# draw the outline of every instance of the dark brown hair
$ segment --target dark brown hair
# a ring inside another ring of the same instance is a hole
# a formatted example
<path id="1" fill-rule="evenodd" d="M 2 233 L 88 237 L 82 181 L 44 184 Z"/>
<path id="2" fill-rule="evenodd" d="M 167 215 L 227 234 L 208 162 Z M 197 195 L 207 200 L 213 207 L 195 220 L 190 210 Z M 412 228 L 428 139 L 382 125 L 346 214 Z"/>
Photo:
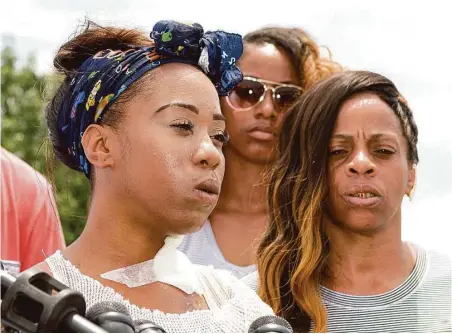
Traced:
<path id="1" fill-rule="evenodd" d="M 329 52 L 329 57 L 321 57 L 319 45 L 314 40 L 307 32 L 300 28 L 266 27 L 249 33 L 243 37 L 244 43 L 251 43 L 256 44 L 269 43 L 274 45 L 284 51 L 290 59 L 297 73 L 299 84 L 302 88 L 307 89 L 314 85 L 316 82 L 342 70 L 342 67 L 331 59 L 331 55 Z"/>
<path id="2" fill-rule="evenodd" d="M 325 262 L 328 254 L 328 241 L 321 227 L 322 205 L 328 194 L 327 174 L 330 140 L 339 111 L 343 103 L 356 94 L 363 92 L 374 93 L 390 106 L 399 119 L 408 145 L 408 160 L 415 165 L 418 161 L 417 142 L 418 132 L 412 112 L 392 81 L 381 75 L 365 71 L 349 71 L 336 74 L 314 86 L 303 95 L 300 100 L 289 110 L 282 126 L 279 149 L 277 160 L 271 173 L 268 200 L 270 216 L 270 224 L 258 249 L 259 293 L 262 299 L 270 305 L 276 313 L 287 318 L 297 332 L 307 332 L 312 319 L 315 332 L 327 331 L 327 322 L 326 313 L 319 295 L 319 286 L 322 276 L 326 274 Z"/>
<path id="3" fill-rule="evenodd" d="M 102 27 L 91 21 L 87 21 L 82 27 L 82 32 L 77 34 L 67 42 L 60 47 L 54 59 L 53 64 L 57 73 L 64 76 L 63 82 L 59 87 L 51 100 L 45 108 L 45 117 L 49 133 L 49 139 L 53 147 L 53 151 L 58 159 L 71 169 L 78 170 L 78 167 L 71 158 L 66 147 L 62 146 L 62 141 L 57 130 L 57 114 L 65 98 L 69 97 L 69 89 L 71 81 L 84 61 L 99 51 L 107 49 L 118 50 L 126 50 L 133 46 L 153 46 L 153 41 L 141 31 L 134 29 L 128 29 L 113 27 Z M 116 129 L 121 120 L 121 106 L 132 98 L 131 97 L 136 95 L 146 74 L 136 82 L 135 82 L 110 106 L 108 111 L 103 118 L 101 124 L 109 126 Z"/>

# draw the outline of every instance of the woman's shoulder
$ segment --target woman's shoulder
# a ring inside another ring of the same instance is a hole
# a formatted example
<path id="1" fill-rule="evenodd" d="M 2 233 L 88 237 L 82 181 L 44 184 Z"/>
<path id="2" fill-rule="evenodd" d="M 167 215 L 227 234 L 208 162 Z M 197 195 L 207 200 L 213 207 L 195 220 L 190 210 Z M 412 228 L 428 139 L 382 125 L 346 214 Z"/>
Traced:
<path id="1" fill-rule="evenodd" d="M 193 264 L 194 268 L 198 272 L 199 276 L 206 280 L 210 282 L 211 285 L 231 293 L 233 289 L 248 289 L 247 286 L 242 283 L 241 280 L 234 276 L 231 272 L 227 270 L 214 268 L 212 265 L 203 265 Z"/>
<path id="2" fill-rule="evenodd" d="M 10 182 L 14 182 L 15 188 L 16 189 L 18 184 L 23 187 L 27 187 L 34 190 L 37 193 L 42 194 L 42 193 L 46 194 L 50 185 L 46 178 L 25 161 L 16 155 L 12 153 L 1 147 L 0 150 L 0 157 L 2 172 L 2 176 L 7 175 Z"/>
<path id="3" fill-rule="evenodd" d="M 428 247 L 415 243 L 409 242 L 408 244 L 414 249 L 417 255 L 416 265 L 422 267 L 427 271 L 433 271 L 437 273 L 450 273 L 452 261 L 450 255 L 438 250 L 434 248 Z"/>
<path id="4" fill-rule="evenodd" d="M 232 274 L 229 271 L 221 269 L 216 269 L 211 266 L 198 265 L 194 265 L 197 271 L 209 288 L 210 292 L 215 294 L 220 304 L 230 303 L 234 303 L 243 308 L 255 308 L 257 312 L 262 315 L 273 314 L 273 312 L 269 306 L 261 300 L 254 290 Z"/>
<path id="5" fill-rule="evenodd" d="M 417 282 L 417 287 L 414 294 L 418 296 L 423 296 L 422 298 L 433 301 L 437 305 L 446 305 L 450 306 L 452 275 L 451 259 L 449 255 L 431 248 L 426 248 L 420 245 L 412 243 L 417 252 L 417 258 L 415 267 L 409 278 L 410 282 Z"/>
<path id="6" fill-rule="evenodd" d="M 255 271 L 254 271 L 241 278 L 242 283 L 243 283 L 256 292 L 258 291 L 258 274 L 257 270 Z"/>
<path id="7" fill-rule="evenodd" d="M 30 268 L 35 269 L 39 271 L 42 271 L 48 274 L 48 275 L 53 277 L 53 274 L 47 262 L 45 261 L 44 261 L 37 264 Z"/>
<path id="8" fill-rule="evenodd" d="M 428 276 L 432 279 L 436 280 L 437 279 L 445 279 L 450 282 L 451 278 L 452 266 L 452 262 L 451 257 L 447 254 L 433 249 L 429 249 L 421 248 L 426 255 L 427 263 Z"/>

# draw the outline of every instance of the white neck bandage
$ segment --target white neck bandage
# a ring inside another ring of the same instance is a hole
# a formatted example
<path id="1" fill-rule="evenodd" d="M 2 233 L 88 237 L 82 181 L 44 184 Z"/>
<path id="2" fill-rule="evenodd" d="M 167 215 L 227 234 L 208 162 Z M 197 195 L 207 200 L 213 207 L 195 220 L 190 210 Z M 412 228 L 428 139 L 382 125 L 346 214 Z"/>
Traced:
<path id="1" fill-rule="evenodd" d="M 181 234 L 176 236 L 169 236 L 165 238 L 164 245 L 158 252 L 153 259 L 126 267 L 113 270 L 100 275 L 102 278 L 126 285 L 130 288 L 138 287 L 155 282 L 160 282 L 168 284 L 178 288 L 188 294 L 196 293 L 201 295 L 203 292 L 194 269 L 193 265 L 187 256 L 182 252 L 177 249 L 184 237 Z"/>

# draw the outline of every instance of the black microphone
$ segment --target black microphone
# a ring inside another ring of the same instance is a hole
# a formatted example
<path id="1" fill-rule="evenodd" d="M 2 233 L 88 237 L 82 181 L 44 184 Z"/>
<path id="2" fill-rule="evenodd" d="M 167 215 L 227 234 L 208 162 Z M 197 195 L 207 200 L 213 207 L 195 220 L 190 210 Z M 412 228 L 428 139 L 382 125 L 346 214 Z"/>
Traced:
<path id="1" fill-rule="evenodd" d="M 166 333 L 166 331 L 161 327 L 154 323 L 147 320 L 143 320 L 142 319 L 135 321 L 135 332 L 138 333 Z"/>
<path id="2" fill-rule="evenodd" d="M 104 329 L 108 332 L 113 333 L 135 333 L 135 327 L 132 319 L 125 305 L 118 302 L 110 301 L 102 301 L 92 306 L 87 312 L 86 317 Z"/>
<path id="3" fill-rule="evenodd" d="M 249 328 L 248 332 L 251 333 L 293 333 L 293 330 L 290 324 L 284 319 L 280 317 L 273 315 L 266 315 L 268 316 L 263 316 L 253 321 Z"/>
<path id="4" fill-rule="evenodd" d="M 43 271 L 36 268 L 31 268 L 21 273 L 17 278 L 1 269 L 1 321 L 3 326 L 24 332 L 62 332 L 99 333 L 106 333 L 103 329 L 84 318 L 86 304 L 83 296 L 80 292 L 72 290 Z"/>
<path id="5" fill-rule="evenodd" d="M 9 273 L 3 269 L 4 267 L 2 263 L 1 265 L 2 269 L 1 270 L 1 299 L 3 300 L 7 290 L 11 287 L 14 282 L 15 282 L 16 278 Z"/>

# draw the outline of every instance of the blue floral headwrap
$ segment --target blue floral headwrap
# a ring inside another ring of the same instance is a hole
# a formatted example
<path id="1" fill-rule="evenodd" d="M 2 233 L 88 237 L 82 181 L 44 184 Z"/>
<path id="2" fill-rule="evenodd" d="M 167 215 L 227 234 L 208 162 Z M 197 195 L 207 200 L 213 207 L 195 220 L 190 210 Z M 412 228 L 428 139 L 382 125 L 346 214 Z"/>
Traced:
<path id="1" fill-rule="evenodd" d="M 82 172 L 89 178 L 90 167 L 81 144 L 81 139 L 85 130 L 90 124 L 99 123 L 111 104 L 134 82 L 147 72 L 161 65 L 175 62 L 191 64 L 200 68 L 211 80 L 215 86 L 220 96 L 227 95 L 243 78 L 242 74 L 236 65 L 236 61 L 241 57 L 243 51 L 242 36 L 221 31 L 204 33 L 202 26 L 196 23 L 186 24 L 173 21 L 159 21 L 154 27 L 150 35 L 156 45 L 148 47 L 131 46 L 128 50 L 114 50 L 108 49 L 100 51 L 83 62 L 70 84 L 70 96 L 65 98 L 57 117 L 59 135 L 72 158 Z"/>

